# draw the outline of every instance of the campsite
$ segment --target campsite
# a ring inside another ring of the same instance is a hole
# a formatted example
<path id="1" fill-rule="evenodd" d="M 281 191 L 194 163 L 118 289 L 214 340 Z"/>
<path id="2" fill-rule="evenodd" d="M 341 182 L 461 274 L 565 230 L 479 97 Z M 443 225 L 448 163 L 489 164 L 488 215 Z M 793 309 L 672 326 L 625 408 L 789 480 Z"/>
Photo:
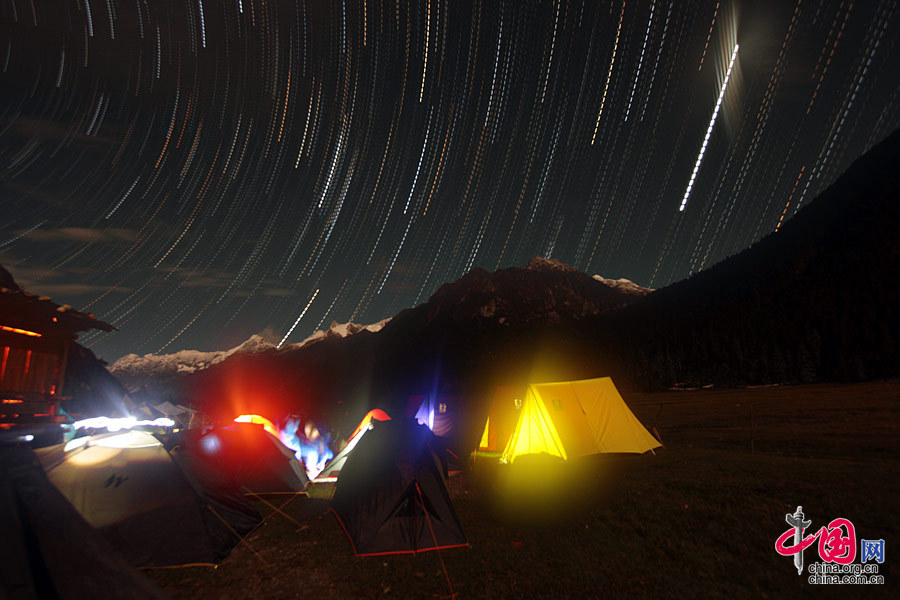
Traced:
<path id="1" fill-rule="evenodd" d="M 638 394 L 625 398 L 641 422 L 654 423 L 655 413 L 666 447 L 653 455 L 594 459 L 595 481 L 563 482 L 550 474 L 553 485 L 572 485 L 572 490 L 550 490 L 533 481 L 530 494 L 555 493 L 560 509 L 539 526 L 505 514 L 494 502 L 492 483 L 459 474 L 451 475 L 449 489 L 470 547 L 441 551 L 449 577 L 460 598 L 540 597 L 595 597 L 599 590 L 612 597 L 646 597 L 663 588 L 673 597 L 820 596 L 822 592 L 799 578 L 787 559 L 774 553 L 774 540 L 784 530 L 784 514 L 800 503 L 818 526 L 832 515 L 847 515 L 862 530 L 893 540 L 900 531 L 895 501 L 900 495 L 897 471 L 900 382 L 890 381 L 847 385 L 830 384 Z M 149 577 L 174 598 L 287 598 L 311 596 L 353 598 L 429 598 L 450 593 L 438 558 L 434 553 L 356 558 L 324 500 L 312 493 L 284 510 L 302 526 L 275 515 L 216 569 L 196 568 L 148 572 Z M 585 501 L 572 493 L 589 486 L 597 492 L 584 512 L 569 511 L 565 507 Z M 751 452 L 750 404 L 755 408 L 755 452 Z M 887 562 L 883 571 L 889 583 L 892 574 Z M 854 401 L 853 411 L 845 410 L 848 398 Z M 838 431 L 831 425 L 836 418 L 842 424 Z"/>
<path id="2" fill-rule="evenodd" d="M 45 2 L 9 0 L 0 7 L 0 600 L 440 599 L 900 597 L 896 559 L 900 528 L 900 10 L 899 0 L 579 0 L 340 0 L 168 0 Z"/>

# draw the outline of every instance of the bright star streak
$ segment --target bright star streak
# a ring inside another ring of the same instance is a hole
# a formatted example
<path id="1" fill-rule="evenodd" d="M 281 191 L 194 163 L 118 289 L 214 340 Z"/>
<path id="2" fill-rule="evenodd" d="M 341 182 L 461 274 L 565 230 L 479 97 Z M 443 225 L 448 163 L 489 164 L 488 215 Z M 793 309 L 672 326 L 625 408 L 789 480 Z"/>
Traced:
<path id="1" fill-rule="evenodd" d="M 615 61 L 624 13 L 626 3 L 623 2 L 611 59 L 600 107 L 593 135 L 591 141 L 591 145 L 594 145 L 607 95 L 607 93 Z"/>
<path id="2" fill-rule="evenodd" d="M 304 309 L 298 317 L 292 326 L 279 343 L 276 348 L 280 348 L 296 327 L 297 325 L 306 313 L 312 304 L 319 292 L 317 288 L 313 295 Z"/>
<path id="3" fill-rule="evenodd" d="M 736 44 L 734 48 L 718 99 L 696 162 L 688 185 L 679 209 L 680 212 L 683 212 L 690 194 L 701 163 L 722 102 L 738 51 L 740 45 Z"/>

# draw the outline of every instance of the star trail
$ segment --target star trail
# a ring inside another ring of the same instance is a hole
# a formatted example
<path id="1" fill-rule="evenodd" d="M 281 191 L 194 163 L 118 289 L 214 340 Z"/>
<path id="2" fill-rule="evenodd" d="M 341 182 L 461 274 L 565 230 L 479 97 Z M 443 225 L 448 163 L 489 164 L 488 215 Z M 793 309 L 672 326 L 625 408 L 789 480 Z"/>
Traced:
<path id="1" fill-rule="evenodd" d="M 27 289 L 96 313 L 120 331 L 85 333 L 80 341 L 109 361 L 124 354 L 229 347 L 261 331 L 273 342 L 293 343 L 332 321 L 375 322 L 413 305 L 475 266 L 490 270 L 523 264 L 536 255 L 556 257 L 582 270 L 660 288 L 709 266 L 779 229 L 862 153 L 900 125 L 899 15 L 896 0 L 697 1 L 643 0 L 518 2 L 437 0 L 407 1 L 0 0 L 0 259 Z"/>

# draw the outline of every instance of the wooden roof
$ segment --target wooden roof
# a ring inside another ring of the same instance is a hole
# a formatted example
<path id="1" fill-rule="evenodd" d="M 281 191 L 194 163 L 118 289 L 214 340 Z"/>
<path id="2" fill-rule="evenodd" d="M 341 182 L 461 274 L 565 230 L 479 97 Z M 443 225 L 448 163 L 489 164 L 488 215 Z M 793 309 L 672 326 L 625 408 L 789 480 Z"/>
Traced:
<path id="1" fill-rule="evenodd" d="M 61 305 L 53 302 L 49 297 L 32 294 L 19 287 L 8 270 L 0 265 L 0 325 L 22 328 L 48 334 L 73 335 L 79 332 L 95 329 L 112 332 L 116 327 L 96 318 L 93 314 L 79 311 L 66 304 Z"/>

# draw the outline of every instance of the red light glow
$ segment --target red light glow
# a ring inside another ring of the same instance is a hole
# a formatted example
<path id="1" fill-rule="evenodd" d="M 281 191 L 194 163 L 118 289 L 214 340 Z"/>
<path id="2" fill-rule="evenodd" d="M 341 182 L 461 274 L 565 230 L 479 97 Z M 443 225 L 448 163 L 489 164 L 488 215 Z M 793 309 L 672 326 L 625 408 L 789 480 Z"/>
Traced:
<path id="1" fill-rule="evenodd" d="M 235 422 L 240 423 L 254 423 L 263 425 L 265 430 L 277 438 L 279 437 L 279 431 L 271 421 L 259 415 L 253 414 L 244 414 L 246 415 L 241 415 L 234 419 Z"/>

